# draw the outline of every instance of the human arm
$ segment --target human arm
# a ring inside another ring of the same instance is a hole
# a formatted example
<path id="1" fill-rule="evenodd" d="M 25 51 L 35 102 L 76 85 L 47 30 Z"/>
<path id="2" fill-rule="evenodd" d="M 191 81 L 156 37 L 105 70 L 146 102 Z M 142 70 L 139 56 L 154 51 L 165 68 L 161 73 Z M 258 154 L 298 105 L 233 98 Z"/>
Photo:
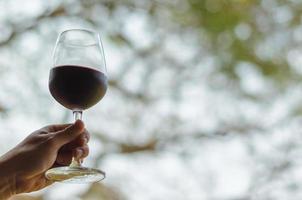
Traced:
<path id="1" fill-rule="evenodd" d="M 45 178 L 45 172 L 52 167 L 63 166 L 70 164 L 73 155 L 78 159 L 82 159 L 88 155 L 89 150 L 87 144 L 89 138 L 89 134 L 85 129 L 82 121 L 78 121 L 74 124 L 52 125 L 38 130 L 29 135 L 29 136 L 14 148 L 0 158 L 0 200 L 6 199 L 16 194 L 39 190 L 51 184 L 52 182 Z"/>

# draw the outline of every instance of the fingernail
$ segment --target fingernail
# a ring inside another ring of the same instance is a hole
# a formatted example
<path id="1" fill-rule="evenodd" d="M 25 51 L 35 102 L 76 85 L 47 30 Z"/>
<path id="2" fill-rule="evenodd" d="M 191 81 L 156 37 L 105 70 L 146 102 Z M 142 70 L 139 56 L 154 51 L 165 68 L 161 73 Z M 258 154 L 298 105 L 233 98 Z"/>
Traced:
<path id="1" fill-rule="evenodd" d="M 78 159 L 81 158 L 83 154 L 83 150 L 81 149 L 77 149 L 76 152 L 76 156 L 74 156 Z"/>
<path id="2" fill-rule="evenodd" d="M 88 143 L 88 139 L 86 138 L 87 137 L 83 138 L 83 143 L 86 144 Z"/>
<path id="3" fill-rule="evenodd" d="M 84 125 L 83 121 L 79 120 L 77 120 L 74 125 L 76 127 L 80 129 L 84 129 Z"/>

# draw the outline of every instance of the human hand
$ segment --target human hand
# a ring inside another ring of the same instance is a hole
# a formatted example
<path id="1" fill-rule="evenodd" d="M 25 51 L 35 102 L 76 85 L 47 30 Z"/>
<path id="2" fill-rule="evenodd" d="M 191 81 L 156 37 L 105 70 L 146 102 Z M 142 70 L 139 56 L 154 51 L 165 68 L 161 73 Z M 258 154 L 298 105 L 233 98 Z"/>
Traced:
<path id="1" fill-rule="evenodd" d="M 0 158 L 0 198 L 1 196 L 1 180 L 6 184 L 11 185 L 6 189 L 10 194 L 5 196 L 10 196 L 15 194 L 39 190 L 53 183 L 45 177 L 45 172 L 49 169 L 55 167 L 69 165 L 71 162 L 73 155 L 76 159 L 80 160 L 87 156 L 89 152 L 89 149 L 87 145 L 89 138 L 89 133 L 84 128 L 84 123 L 79 120 L 74 124 L 50 125 L 36 131 L 31 134 L 23 141 L 10 151 Z"/>

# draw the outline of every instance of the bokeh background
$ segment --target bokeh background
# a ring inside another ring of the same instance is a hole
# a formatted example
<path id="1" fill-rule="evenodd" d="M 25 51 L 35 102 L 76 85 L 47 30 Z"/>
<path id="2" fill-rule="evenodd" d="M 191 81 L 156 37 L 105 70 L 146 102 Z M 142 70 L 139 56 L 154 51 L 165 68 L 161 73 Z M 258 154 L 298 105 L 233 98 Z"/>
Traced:
<path id="1" fill-rule="evenodd" d="M 105 181 L 91 185 L 76 185 L 56 184 L 40 192 L 14 198 L 28 200 L 167 200 L 271 200 L 302 199 L 302 117 L 302 1 L 298 0 L 144 0 L 57 0 L 50 1 L 35 0 L 0 0 L 0 153 L 4 153 L 33 131 L 47 124 L 72 122 L 71 113 L 54 101 L 48 90 L 48 75 L 52 62 L 52 51 L 58 34 L 65 29 L 76 28 L 88 28 L 100 32 L 104 45 L 110 82 L 110 86 L 106 96 L 98 105 L 84 113 L 84 120 L 93 137 L 90 142 L 91 154 L 84 164 L 105 170 L 108 174 Z"/>

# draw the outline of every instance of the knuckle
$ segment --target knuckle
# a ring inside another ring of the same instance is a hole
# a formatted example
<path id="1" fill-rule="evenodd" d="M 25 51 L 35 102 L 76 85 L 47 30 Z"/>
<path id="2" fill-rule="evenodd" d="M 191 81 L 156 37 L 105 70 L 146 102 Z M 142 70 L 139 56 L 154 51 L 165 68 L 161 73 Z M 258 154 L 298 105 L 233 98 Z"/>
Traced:
<path id="1" fill-rule="evenodd" d="M 30 144 L 35 144 L 43 142 L 44 139 L 42 138 L 44 138 L 43 135 L 40 135 L 40 132 L 35 132 L 31 134 L 23 141 Z"/>
<path id="2" fill-rule="evenodd" d="M 89 153 L 89 148 L 90 147 L 86 146 L 84 147 L 83 148 L 84 154 L 86 157 Z"/>
<path id="3" fill-rule="evenodd" d="M 41 135 L 45 135 L 48 134 L 48 131 L 44 129 L 40 129 L 42 130 L 38 133 Z"/>
<path id="4" fill-rule="evenodd" d="M 89 138 L 90 134 L 87 130 L 86 128 L 84 134 L 85 132 L 85 136 L 86 134 Z"/>
<path id="5" fill-rule="evenodd" d="M 55 136 L 54 135 L 50 135 L 52 136 L 48 136 L 46 139 L 46 143 L 45 141 L 46 145 L 51 146 L 55 146 L 56 144 L 55 140 Z"/>
<path id="6" fill-rule="evenodd" d="M 87 139 L 88 142 L 90 138 L 90 134 L 85 128 L 85 131 L 83 135 L 84 138 Z"/>
<path id="7" fill-rule="evenodd" d="M 48 125 L 44 126 L 41 130 L 50 131 L 52 131 L 52 125 Z"/>

